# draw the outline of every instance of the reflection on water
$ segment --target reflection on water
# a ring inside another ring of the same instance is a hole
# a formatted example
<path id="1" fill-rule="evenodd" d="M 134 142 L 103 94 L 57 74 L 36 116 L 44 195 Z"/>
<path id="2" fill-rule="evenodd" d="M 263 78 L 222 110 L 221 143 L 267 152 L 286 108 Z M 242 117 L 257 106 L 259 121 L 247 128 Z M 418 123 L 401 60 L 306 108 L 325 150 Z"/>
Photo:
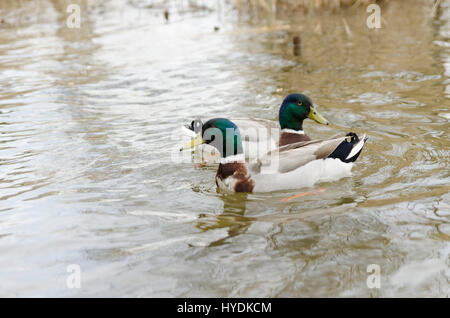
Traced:
<path id="1" fill-rule="evenodd" d="M 235 12 L 224 7 L 219 12 L 173 4 L 168 22 L 159 6 L 149 6 L 147 1 L 82 1 L 82 28 L 70 29 L 65 26 L 67 2 L 44 0 L 30 3 L 2 2 L 0 32 L 0 274 L 2 296 L 290 296 L 449 296 L 450 213 L 449 170 L 450 4 L 445 0 L 432 17 L 429 2 L 417 0 L 414 6 L 395 0 L 382 7 L 383 29 L 373 31 L 365 27 L 366 12 L 363 8 L 335 13 L 318 11 L 313 17 L 299 13 L 284 16 L 282 12 L 273 28 L 267 28 L 265 21 L 235 19 Z M 305 129 L 315 138 L 351 130 L 371 136 L 353 171 L 353 177 L 318 185 L 327 191 L 285 202 L 279 200 L 308 190 L 284 191 L 261 194 L 225 194 L 217 192 L 214 182 L 215 166 L 196 170 L 193 163 L 174 163 L 170 159 L 180 140 L 172 132 L 193 117 L 234 116 L 276 119 L 282 97 L 296 90 L 310 95 L 333 125 L 325 127 L 305 121 Z M 67 265 L 80 264 L 82 272 L 82 289 L 66 288 Z M 381 265 L 381 289 L 368 289 L 366 284 L 368 264 Z M 293 56 L 292 37 L 300 32 L 302 37 L 302 56 Z M 352 32 L 346 31 L 343 18 Z"/>

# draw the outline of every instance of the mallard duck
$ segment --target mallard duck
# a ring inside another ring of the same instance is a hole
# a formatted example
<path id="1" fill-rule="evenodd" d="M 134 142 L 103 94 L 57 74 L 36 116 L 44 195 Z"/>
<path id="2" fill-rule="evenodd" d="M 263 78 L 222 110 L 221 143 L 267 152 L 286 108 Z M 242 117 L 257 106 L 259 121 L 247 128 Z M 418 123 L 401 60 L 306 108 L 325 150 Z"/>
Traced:
<path id="1" fill-rule="evenodd" d="M 303 132 L 303 120 L 309 118 L 321 124 L 328 125 L 328 121 L 319 113 L 309 97 L 303 94 L 294 93 L 287 96 L 283 101 L 279 110 L 279 123 L 270 120 L 249 118 L 235 118 L 230 120 L 239 127 L 244 143 L 244 152 L 247 158 L 257 158 L 278 147 L 297 142 L 306 141 L 311 141 L 310 137 Z M 188 125 L 184 126 L 189 136 L 194 137 L 202 130 L 203 122 L 199 119 L 195 119 Z"/>
<path id="2" fill-rule="evenodd" d="M 354 132 L 343 136 L 325 140 L 311 140 L 292 143 L 269 152 L 264 156 L 249 164 L 245 162 L 242 143 L 242 138 L 238 126 L 230 120 L 223 118 L 215 118 L 207 121 L 202 127 L 196 138 L 180 150 L 192 148 L 202 144 L 207 144 L 217 149 L 220 154 L 220 162 L 215 179 L 217 186 L 221 189 L 232 192 L 264 192 L 310 186 L 319 181 L 332 181 L 350 174 L 352 164 L 358 157 L 367 139 L 365 135 L 360 139 Z"/>

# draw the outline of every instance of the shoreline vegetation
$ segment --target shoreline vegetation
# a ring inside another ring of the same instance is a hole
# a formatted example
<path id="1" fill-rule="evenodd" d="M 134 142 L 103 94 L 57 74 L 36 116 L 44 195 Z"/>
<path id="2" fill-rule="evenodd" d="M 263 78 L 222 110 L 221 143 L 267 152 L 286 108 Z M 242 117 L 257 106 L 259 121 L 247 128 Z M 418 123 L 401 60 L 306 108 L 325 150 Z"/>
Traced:
<path id="1" fill-rule="evenodd" d="M 191 11 L 207 11 L 220 10 L 222 7 L 229 6 L 241 13 L 263 12 L 274 15 L 278 12 L 308 12 L 325 10 L 335 12 L 345 9 L 352 8 L 365 7 L 370 4 L 375 3 L 379 4 L 391 2 L 394 0 L 218 0 L 214 1 L 200 0 L 149 0 L 145 1 L 135 0 L 130 0 L 130 4 L 139 7 L 150 9 L 159 9 L 165 11 L 173 7 L 186 12 Z M 21 8 L 29 6 L 38 6 L 45 3 L 77 4 L 84 7 L 100 4 L 104 1 L 96 0 L 2 0 L 0 3 L 0 11 L 4 10 Z"/>
<path id="2" fill-rule="evenodd" d="M 213 11 L 236 11 L 238 15 L 248 15 L 249 17 L 267 19 L 268 24 L 272 24 L 276 19 L 278 15 L 284 16 L 298 13 L 311 15 L 322 12 L 338 13 L 346 10 L 366 8 L 371 4 L 385 5 L 397 1 L 391 0 L 216 0 L 214 1 L 202 0 L 130 0 L 130 5 L 140 8 L 153 10 L 158 15 L 168 20 L 173 11 L 181 14 L 190 12 Z M 21 10 L 32 7 L 36 15 L 50 5 L 60 7 L 66 6 L 73 3 L 78 5 L 83 9 L 88 9 L 98 6 L 102 6 L 103 1 L 97 0 L 2 0 L 0 3 L 0 18 L 7 18 L 10 10 L 18 9 Z M 441 0 L 428 0 L 429 4 L 434 7 L 439 6 Z"/>
<path id="3" fill-rule="evenodd" d="M 300 11 L 307 12 L 313 10 L 327 10 L 336 11 L 342 9 L 364 7 L 374 3 L 385 3 L 393 0 L 233 0 L 234 3 L 238 10 L 262 10 L 267 12 L 286 11 Z"/>
<path id="4" fill-rule="evenodd" d="M 212 30 L 217 31 L 222 29 L 222 23 L 227 17 L 234 16 L 238 25 L 243 22 L 258 26 L 261 32 L 281 30 L 296 32 L 306 32 L 309 28 L 315 33 L 321 35 L 328 30 L 335 28 L 343 29 L 348 38 L 352 37 L 354 28 L 350 20 L 356 15 L 360 21 L 355 24 L 360 25 L 366 21 L 368 14 L 366 10 L 370 4 L 377 4 L 381 6 L 383 14 L 380 18 L 383 26 L 388 26 L 388 8 L 392 6 L 400 6 L 402 1 L 388 0 L 217 0 L 213 1 L 207 0 L 129 0 L 129 5 L 140 10 L 149 10 L 156 18 L 155 23 L 170 23 L 180 21 L 185 14 L 202 16 L 206 12 L 217 12 L 217 23 Z M 80 6 L 81 17 L 82 21 L 89 21 L 90 11 L 99 11 L 107 15 L 104 2 L 97 0 L 2 0 L 0 4 L 0 28 L 14 28 L 20 25 L 30 25 L 47 21 L 49 9 L 55 9 L 59 14 L 58 18 L 62 21 L 67 17 L 67 6 L 73 3 Z M 408 5 L 409 7 L 419 3 L 427 16 L 433 18 L 439 10 L 441 0 L 417 0 Z M 120 21 L 126 18 L 123 12 L 119 14 Z M 119 7 L 120 1 L 108 0 Z M 141 25 L 146 25 L 150 21 L 140 21 Z M 299 38 L 293 38 L 293 42 L 300 42 Z M 306 24 L 303 17 L 307 18 L 308 22 Z"/>
<path id="5" fill-rule="evenodd" d="M 250 17 L 265 18 L 268 26 L 272 26 L 274 25 L 278 15 L 303 14 L 310 16 L 314 16 L 316 12 L 326 12 L 337 13 L 345 9 L 354 9 L 362 7 L 366 7 L 371 4 L 375 3 L 379 4 L 389 2 L 389 0 L 233 0 L 235 7 L 240 15 L 246 14 Z"/>

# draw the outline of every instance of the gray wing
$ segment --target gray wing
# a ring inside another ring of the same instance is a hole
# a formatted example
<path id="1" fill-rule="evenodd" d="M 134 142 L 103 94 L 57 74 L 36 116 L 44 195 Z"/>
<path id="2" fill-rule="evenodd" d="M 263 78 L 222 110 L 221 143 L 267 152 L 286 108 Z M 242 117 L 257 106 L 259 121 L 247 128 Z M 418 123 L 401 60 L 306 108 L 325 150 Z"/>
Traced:
<path id="1" fill-rule="evenodd" d="M 267 168 L 271 170 L 278 169 L 278 171 L 283 173 L 292 171 L 314 160 L 326 158 L 333 152 L 346 137 L 341 137 L 324 140 L 313 140 L 305 142 L 300 142 L 287 145 L 273 151 L 269 152 L 259 160 L 259 170 Z"/>

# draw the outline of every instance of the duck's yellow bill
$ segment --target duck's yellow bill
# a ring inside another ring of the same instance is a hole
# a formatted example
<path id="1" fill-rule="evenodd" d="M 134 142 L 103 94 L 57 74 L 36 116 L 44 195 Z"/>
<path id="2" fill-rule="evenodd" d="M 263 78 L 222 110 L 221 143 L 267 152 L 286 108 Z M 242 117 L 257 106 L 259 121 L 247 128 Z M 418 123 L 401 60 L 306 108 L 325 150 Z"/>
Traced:
<path id="1" fill-rule="evenodd" d="M 317 122 L 318 123 L 322 124 L 327 125 L 329 124 L 327 120 L 314 108 L 311 108 L 309 113 L 308 118 L 309 118 Z"/>
<path id="2" fill-rule="evenodd" d="M 205 142 L 199 133 L 195 138 L 194 138 L 187 144 L 184 147 L 180 148 L 180 151 L 187 150 L 185 149 L 190 149 L 202 144 L 205 143 Z"/>

